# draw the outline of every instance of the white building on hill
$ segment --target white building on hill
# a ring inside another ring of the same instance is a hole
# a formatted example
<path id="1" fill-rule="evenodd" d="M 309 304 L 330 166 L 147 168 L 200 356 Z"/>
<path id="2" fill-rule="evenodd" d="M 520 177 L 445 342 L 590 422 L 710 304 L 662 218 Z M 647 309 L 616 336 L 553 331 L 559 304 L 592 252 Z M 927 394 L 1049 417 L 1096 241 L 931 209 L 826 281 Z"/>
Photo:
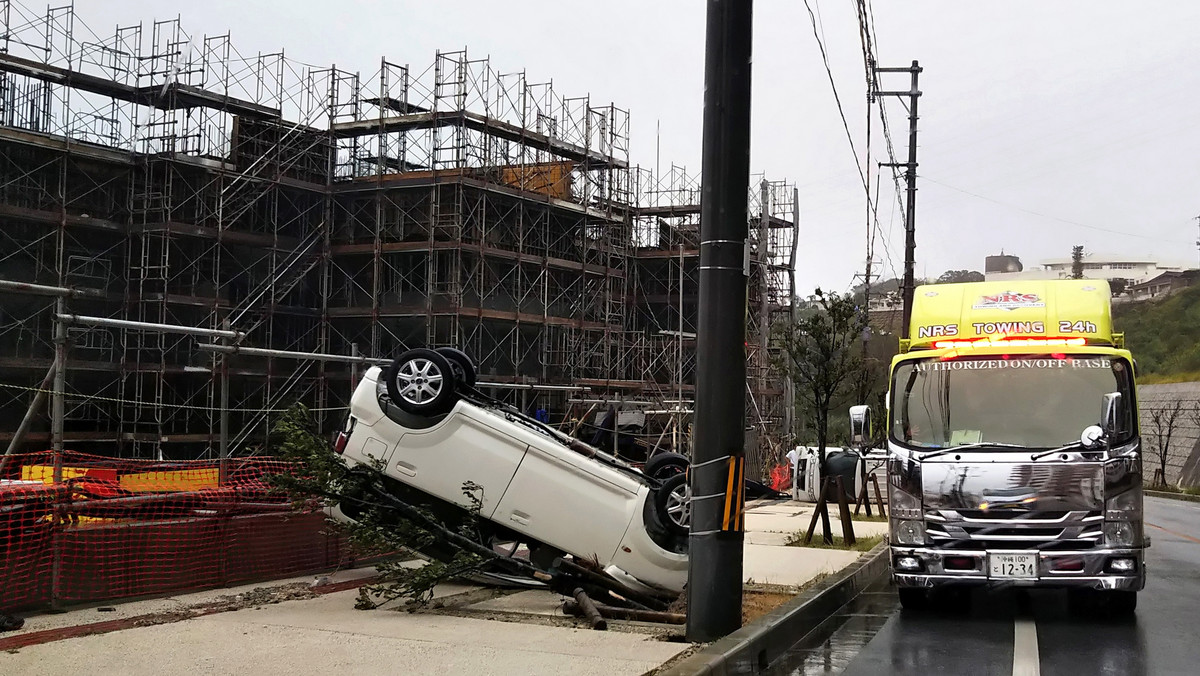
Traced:
<path id="1" fill-rule="evenodd" d="M 1106 280 L 1110 283 L 1121 279 L 1128 286 L 1147 281 L 1165 272 L 1177 272 L 1189 269 L 1187 265 L 1164 262 L 1153 256 L 1134 256 L 1124 254 L 1085 253 L 1083 259 L 1083 274 L 1085 278 Z M 1070 278 L 1072 271 L 1072 258 L 1066 257 L 1040 260 L 1037 267 L 1021 271 L 1019 261 L 1015 271 L 987 271 L 985 275 L 987 281 L 998 281 L 1028 279 L 1055 279 Z M 1012 270 L 1013 266 L 1008 266 L 1008 270 Z"/>

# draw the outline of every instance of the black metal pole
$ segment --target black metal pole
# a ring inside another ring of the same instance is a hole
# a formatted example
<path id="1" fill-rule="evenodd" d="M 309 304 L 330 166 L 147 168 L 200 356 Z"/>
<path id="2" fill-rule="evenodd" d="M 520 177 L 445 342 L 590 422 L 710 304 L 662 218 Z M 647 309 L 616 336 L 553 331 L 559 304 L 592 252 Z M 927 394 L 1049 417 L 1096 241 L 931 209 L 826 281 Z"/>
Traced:
<path id="1" fill-rule="evenodd" d="M 695 416 L 695 447 L 690 474 L 693 495 L 689 569 L 687 639 L 706 643 L 741 627 L 743 552 L 743 483 L 746 370 L 746 255 L 749 167 L 752 19 L 752 0 L 709 0 L 707 7 L 698 328 Z"/>

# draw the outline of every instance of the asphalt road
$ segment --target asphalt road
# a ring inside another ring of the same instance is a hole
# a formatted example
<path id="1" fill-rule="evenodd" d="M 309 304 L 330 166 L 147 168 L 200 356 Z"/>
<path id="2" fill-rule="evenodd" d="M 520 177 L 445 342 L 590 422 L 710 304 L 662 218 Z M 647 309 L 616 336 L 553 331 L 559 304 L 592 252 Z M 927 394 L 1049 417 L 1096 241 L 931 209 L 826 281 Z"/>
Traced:
<path id="1" fill-rule="evenodd" d="M 945 598 L 938 611 L 917 613 L 901 611 L 895 592 L 883 581 L 864 592 L 802 640 L 767 672 L 773 676 L 821 674 L 872 676 L 881 674 L 1060 675 L 1120 674 L 1200 675 L 1200 503 L 1147 498 L 1145 502 L 1147 530 L 1153 541 L 1147 557 L 1148 581 L 1134 618 L 1114 619 L 1098 614 L 1069 613 L 1065 593 L 1053 591 L 1016 591 L 974 592 L 969 599 Z"/>

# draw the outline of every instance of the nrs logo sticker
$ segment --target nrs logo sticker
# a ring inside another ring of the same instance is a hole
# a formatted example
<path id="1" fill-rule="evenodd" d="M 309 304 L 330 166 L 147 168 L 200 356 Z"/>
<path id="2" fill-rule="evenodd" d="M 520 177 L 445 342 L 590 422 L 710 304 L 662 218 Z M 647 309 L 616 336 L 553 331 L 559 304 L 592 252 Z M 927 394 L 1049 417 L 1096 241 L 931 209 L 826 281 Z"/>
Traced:
<path id="1" fill-rule="evenodd" d="M 958 328 L 957 324 L 947 324 L 945 325 L 938 325 L 922 326 L 918 327 L 918 338 L 947 337 L 958 336 Z"/>
<path id="2" fill-rule="evenodd" d="M 982 296 L 974 305 L 972 309 L 996 309 L 1011 310 L 1021 308 L 1034 308 L 1045 307 L 1044 301 L 1036 294 L 1007 291 L 1002 293 Z"/>

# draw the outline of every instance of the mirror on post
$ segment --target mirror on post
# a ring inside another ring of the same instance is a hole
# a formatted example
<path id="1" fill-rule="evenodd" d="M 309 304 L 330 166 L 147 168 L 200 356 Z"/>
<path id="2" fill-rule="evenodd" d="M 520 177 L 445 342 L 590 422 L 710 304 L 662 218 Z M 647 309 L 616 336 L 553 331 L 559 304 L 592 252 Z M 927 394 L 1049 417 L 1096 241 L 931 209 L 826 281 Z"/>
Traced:
<path id="1" fill-rule="evenodd" d="M 870 444 L 871 434 L 871 414 L 870 407 L 866 405 L 857 405 L 849 408 L 851 446 L 860 451 L 865 451 Z"/>
<path id="2" fill-rule="evenodd" d="M 1105 433 L 1109 439 L 1114 439 L 1119 437 L 1121 432 L 1121 403 L 1122 395 L 1118 392 L 1111 392 L 1103 395 L 1103 399 L 1101 425 Z"/>

